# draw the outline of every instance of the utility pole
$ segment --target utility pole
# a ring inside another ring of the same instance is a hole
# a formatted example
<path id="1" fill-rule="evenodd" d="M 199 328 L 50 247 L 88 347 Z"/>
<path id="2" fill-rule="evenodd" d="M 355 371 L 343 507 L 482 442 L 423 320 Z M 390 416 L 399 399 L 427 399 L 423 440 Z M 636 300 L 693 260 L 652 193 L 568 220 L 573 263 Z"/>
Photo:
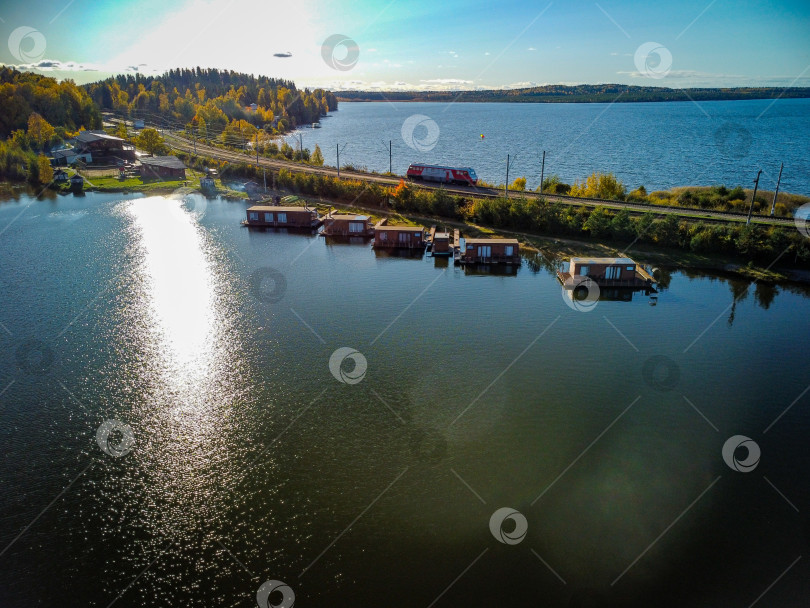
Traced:
<path id="1" fill-rule="evenodd" d="M 264 186 L 264 190 L 265 194 L 267 192 L 266 175 L 266 168 L 263 168 L 263 176 Z"/>
<path id="2" fill-rule="evenodd" d="M 543 190 L 544 172 L 545 154 L 545 150 L 544 150 L 542 155 L 541 174 L 541 178 L 540 191 L 542 195 Z"/>
<path id="3" fill-rule="evenodd" d="M 193 128 L 192 127 L 192 132 L 194 144 L 194 151 L 195 157 L 197 153 L 196 144 L 196 135 Z"/>
<path id="4" fill-rule="evenodd" d="M 781 163 L 780 170 L 775 190 L 770 215 L 773 216 L 775 212 L 775 207 L 781 180 L 781 176 L 783 171 L 784 165 L 785 164 Z"/>
<path id="5" fill-rule="evenodd" d="M 302 135 L 303 134 L 299 133 L 299 152 L 301 155 L 303 161 L 302 147 L 303 149 L 302 142 Z"/>
<path id="6" fill-rule="evenodd" d="M 506 172 L 506 181 L 504 185 L 504 194 L 505 198 L 508 198 L 508 190 L 509 172 L 510 156 L 508 153 L 507 157 Z"/>
<path id="7" fill-rule="evenodd" d="M 337 176 L 339 180 L 340 178 L 340 167 L 339 154 L 340 150 L 339 149 L 339 143 L 336 144 L 337 160 Z"/>
<path id="8" fill-rule="evenodd" d="M 762 170 L 759 170 L 756 179 L 754 180 L 755 186 L 752 196 L 752 199 L 750 207 L 746 224 L 750 224 L 751 219 L 757 190 L 758 188 L 758 184 Z"/>
<path id="9" fill-rule="evenodd" d="M 389 174 L 392 173 L 392 140 L 389 140 Z"/>
<path id="10" fill-rule="evenodd" d="M 256 138 L 256 145 L 255 143 L 256 149 L 256 160 L 257 166 L 259 163 L 259 133 L 257 129 Z"/>

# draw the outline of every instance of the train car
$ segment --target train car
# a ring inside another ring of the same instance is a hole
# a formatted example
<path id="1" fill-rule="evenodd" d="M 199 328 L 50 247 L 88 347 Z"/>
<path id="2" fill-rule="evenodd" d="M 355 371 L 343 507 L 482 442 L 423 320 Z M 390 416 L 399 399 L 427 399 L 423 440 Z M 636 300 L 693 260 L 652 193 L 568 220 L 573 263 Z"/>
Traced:
<path id="1" fill-rule="evenodd" d="M 448 184 L 459 185 L 477 185 L 477 177 L 475 171 L 471 168 L 463 168 L 439 166 L 422 164 L 411 164 L 408 169 L 407 174 L 408 179 L 413 180 L 431 181 Z"/>

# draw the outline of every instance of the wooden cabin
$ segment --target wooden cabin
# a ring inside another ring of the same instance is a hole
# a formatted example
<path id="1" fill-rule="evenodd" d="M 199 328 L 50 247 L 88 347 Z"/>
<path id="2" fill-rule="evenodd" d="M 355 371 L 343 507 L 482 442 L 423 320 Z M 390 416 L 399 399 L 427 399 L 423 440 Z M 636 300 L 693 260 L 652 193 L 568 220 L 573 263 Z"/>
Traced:
<path id="1" fill-rule="evenodd" d="M 200 178 L 200 186 L 202 191 L 207 192 L 212 192 L 216 190 L 216 186 L 215 179 L 209 175 L 207 175 Z"/>
<path id="2" fill-rule="evenodd" d="M 140 159 L 141 165 L 140 173 L 142 179 L 185 179 L 186 166 L 180 159 L 175 156 L 155 156 L 151 157 L 143 157 Z"/>
<path id="3" fill-rule="evenodd" d="M 76 174 L 70 177 L 70 189 L 77 192 L 83 190 L 84 178 L 80 175 Z"/>
<path id="4" fill-rule="evenodd" d="M 404 248 L 409 249 L 421 249 L 425 247 L 424 228 L 411 226 L 387 226 L 378 224 L 374 230 L 374 247 Z"/>
<path id="5" fill-rule="evenodd" d="M 495 263 L 520 264 L 519 245 L 518 240 L 514 239 L 492 238 L 494 239 L 474 239 L 466 238 L 464 248 L 461 253 L 461 263 Z"/>
<path id="6" fill-rule="evenodd" d="M 264 227 L 280 227 L 314 229 L 320 225 L 320 219 L 316 210 L 307 207 L 293 206 L 251 206 L 246 210 L 247 216 L 246 225 Z"/>
<path id="7" fill-rule="evenodd" d="M 351 236 L 372 237 L 374 230 L 370 218 L 364 215 L 348 214 L 332 214 L 323 219 L 324 227 L 322 234 L 326 236 Z"/>
<path id="8" fill-rule="evenodd" d="M 630 258 L 585 258 L 576 257 L 570 259 L 568 271 L 558 271 L 558 278 L 564 283 L 574 281 L 576 277 L 588 277 L 602 287 L 651 287 L 655 281 L 651 275 L 642 267 Z"/>

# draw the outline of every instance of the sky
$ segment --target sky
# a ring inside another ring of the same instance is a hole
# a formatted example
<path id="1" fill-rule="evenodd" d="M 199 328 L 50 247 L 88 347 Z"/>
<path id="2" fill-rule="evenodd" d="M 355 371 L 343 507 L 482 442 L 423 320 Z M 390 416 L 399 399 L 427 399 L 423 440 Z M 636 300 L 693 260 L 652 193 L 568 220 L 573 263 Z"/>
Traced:
<path id="1" fill-rule="evenodd" d="M 174 67 L 214 67 L 293 80 L 300 87 L 372 90 L 421 90 L 511 88 L 549 84 L 590 84 L 609 83 L 677 87 L 768 86 L 810 86 L 810 3 L 805 0 L 763 1 L 707 0 L 666 2 L 602 0 L 590 1 L 363 0 L 320 2 L 313 0 L 110 0 L 103 2 L 84 0 L 0 0 L 0 38 L 9 43 L 0 46 L 0 63 L 82 83 L 103 79 L 114 73 L 157 74 Z"/>

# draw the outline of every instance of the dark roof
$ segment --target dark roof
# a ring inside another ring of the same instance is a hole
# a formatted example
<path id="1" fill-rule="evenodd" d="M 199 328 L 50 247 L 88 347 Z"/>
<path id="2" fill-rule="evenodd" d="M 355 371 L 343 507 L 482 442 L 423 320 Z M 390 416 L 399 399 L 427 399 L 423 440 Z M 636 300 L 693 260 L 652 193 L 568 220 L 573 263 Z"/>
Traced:
<path id="1" fill-rule="evenodd" d="M 75 138 L 78 142 L 87 143 L 100 140 L 109 140 L 124 143 L 123 139 L 108 134 L 102 131 L 81 131 Z"/>
<path id="2" fill-rule="evenodd" d="M 174 156 L 157 156 L 153 157 L 144 157 L 140 158 L 141 165 L 146 165 L 157 166 L 175 169 L 185 169 L 186 167 L 180 159 Z"/>
<path id="3" fill-rule="evenodd" d="M 60 149 L 62 150 L 57 150 L 52 153 L 52 158 L 66 158 L 70 156 L 82 156 L 86 154 L 85 152 L 81 152 L 75 149 Z"/>

